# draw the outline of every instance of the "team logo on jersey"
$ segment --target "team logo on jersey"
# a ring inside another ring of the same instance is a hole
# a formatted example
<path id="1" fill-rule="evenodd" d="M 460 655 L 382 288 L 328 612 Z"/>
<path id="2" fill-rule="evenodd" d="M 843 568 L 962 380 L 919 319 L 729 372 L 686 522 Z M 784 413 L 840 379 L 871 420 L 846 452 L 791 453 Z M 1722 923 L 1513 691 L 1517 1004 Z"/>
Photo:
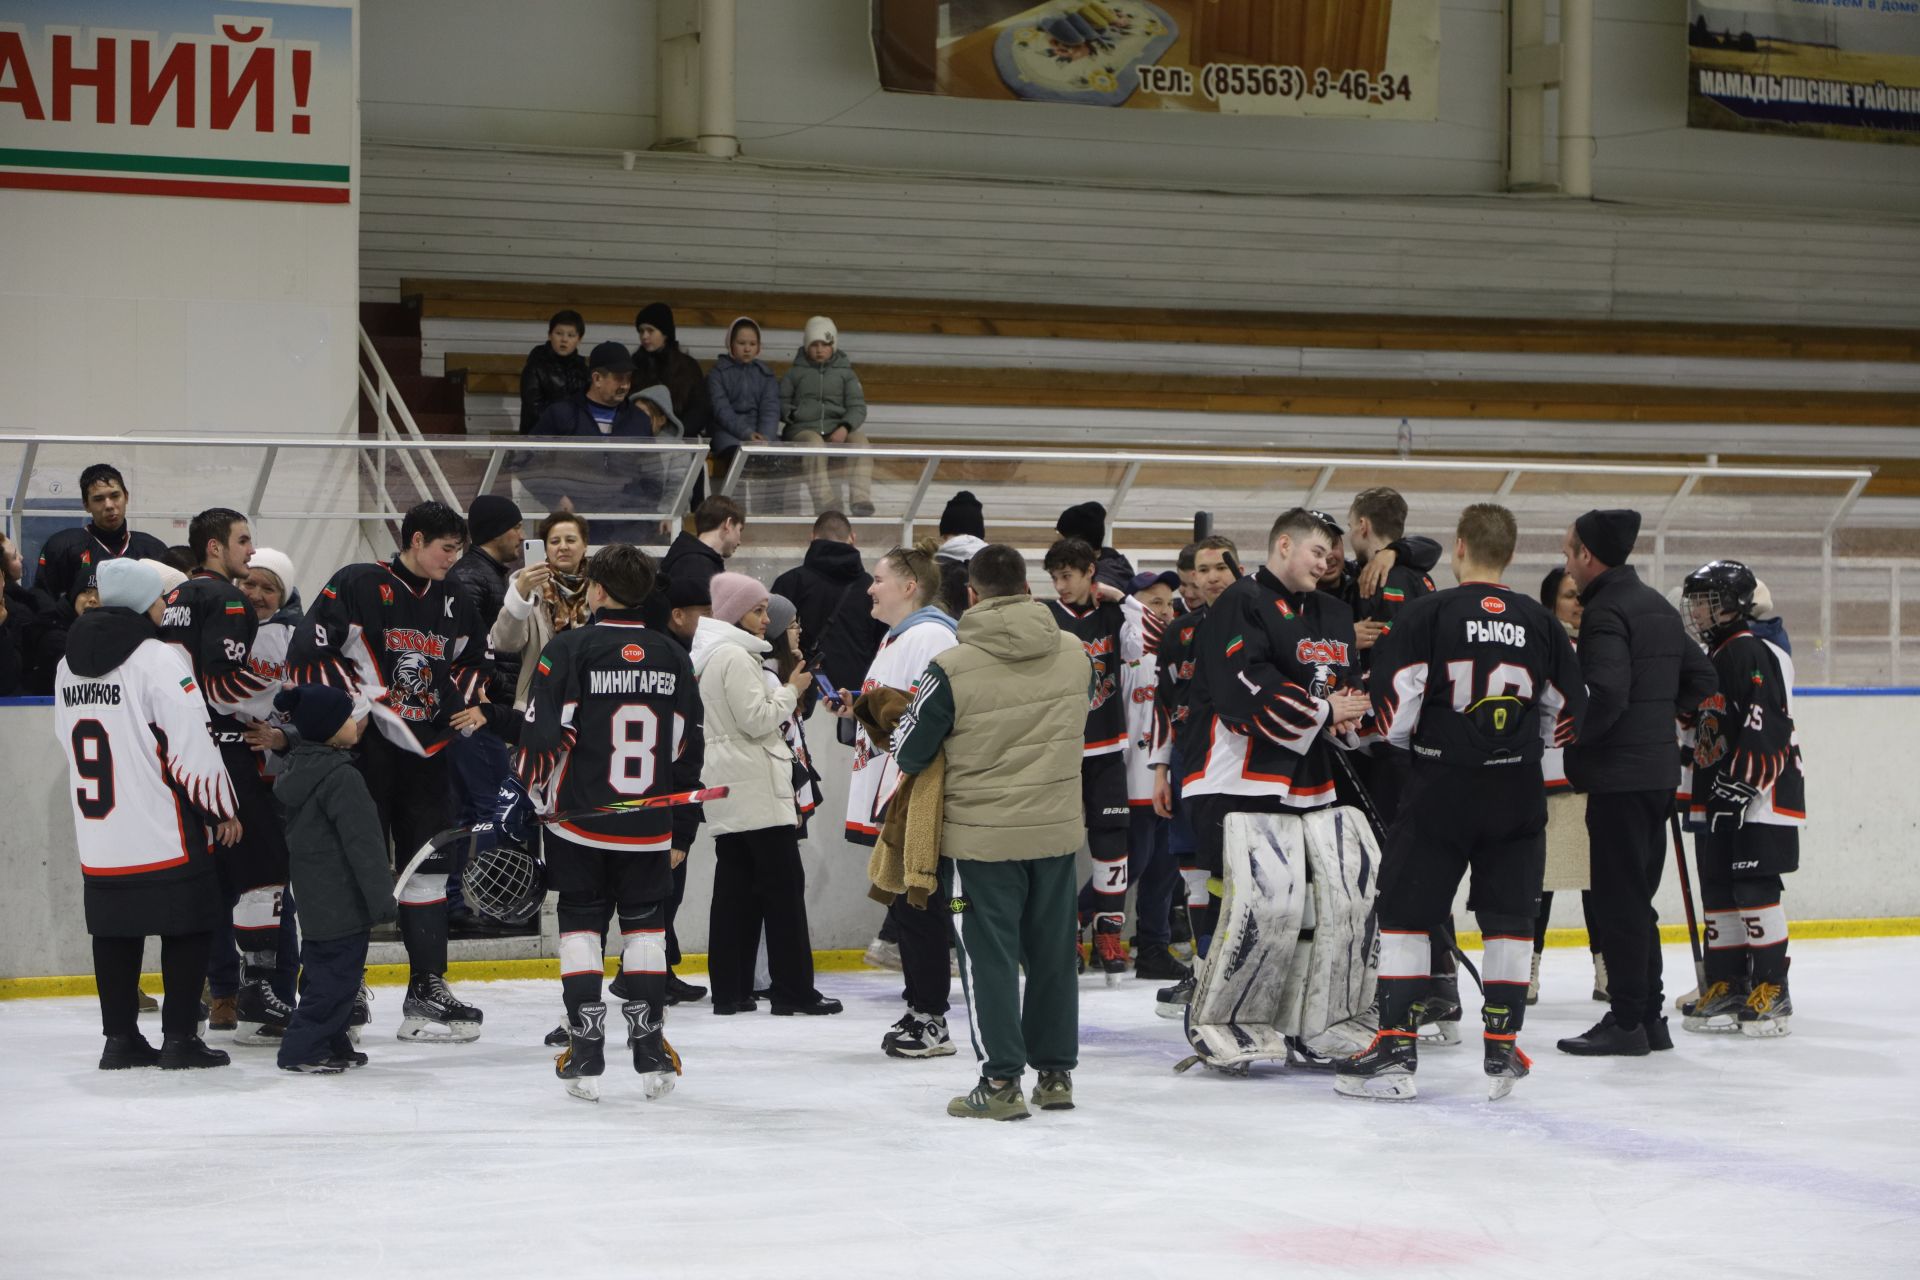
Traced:
<path id="1" fill-rule="evenodd" d="M 1750 672 L 1750 677 L 1751 683 L 1757 686 L 1765 684 L 1765 677 L 1762 671 L 1758 669 L 1755 669 Z"/>
<path id="2" fill-rule="evenodd" d="M 390 605 L 394 603 L 394 595 L 391 586 L 383 583 L 379 585 L 379 593 L 383 604 Z"/>
<path id="3" fill-rule="evenodd" d="M 627 644 L 620 651 L 622 659 L 631 663 L 639 663 L 645 659 L 645 650 L 639 644 Z"/>
<path id="4" fill-rule="evenodd" d="M 1288 602 L 1284 599 L 1276 600 L 1276 607 L 1283 617 L 1290 620 L 1295 617 L 1295 612 Z"/>
<path id="5" fill-rule="evenodd" d="M 85 550 L 81 554 L 80 559 L 80 563 L 83 567 L 92 565 L 91 550 Z"/>
<path id="6" fill-rule="evenodd" d="M 439 694 L 435 688 L 431 664 L 423 653 L 403 652 L 395 664 L 388 690 L 387 704 L 402 718 L 411 722 L 427 722 L 432 720 L 439 704 Z"/>
<path id="7" fill-rule="evenodd" d="M 166 602 L 171 605 L 177 602 L 180 589 L 176 588 L 166 596 Z"/>
<path id="8" fill-rule="evenodd" d="M 1349 661 L 1347 645 L 1343 642 L 1303 639 L 1296 645 L 1296 659 L 1304 665 L 1323 666 L 1347 665 Z"/>
<path id="9" fill-rule="evenodd" d="M 1483 610 L 1489 613 L 1496 614 L 1504 613 L 1506 609 L 1505 602 L 1498 597 L 1489 595 L 1483 598 L 1480 603 Z"/>
<path id="10" fill-rule="evenodd" d="M 1422 575 L 1422 581 L 1426 589 L 1430 592 L 1436 589 L 1432 578 L 1427 575 Z"/>

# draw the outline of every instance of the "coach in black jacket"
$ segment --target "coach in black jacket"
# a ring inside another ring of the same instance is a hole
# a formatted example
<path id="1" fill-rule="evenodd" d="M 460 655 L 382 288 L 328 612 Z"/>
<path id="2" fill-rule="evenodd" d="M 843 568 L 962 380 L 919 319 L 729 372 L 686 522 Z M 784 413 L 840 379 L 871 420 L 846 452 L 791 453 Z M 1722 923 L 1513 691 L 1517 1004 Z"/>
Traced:
<path id="1" fill-rule="evenodd" d="M 1632 510 L 1590 510 L 1568 531 L 1564 548 L 1567 571 L 1581 587 L 1582 617 L 1579 653 L 1590 700 L 1579 740 L 1564 753 L 1571 785 L 1588 795 L 1586 822 L 1590 843 L 1593 928 L 1607 968 L 1611 1012 L 1585 1035 L 1559 1041 L 1559 1048 L 1573 1054 L 1639 1056 L 1672 1046 L 1662 1011 L 1662 968 L 1658 923 L 1652 904 L 1667 856 L 1666 824 L 1680 779 L 1675 718 L 1692 714 L 1718 687 L 1713 668 L 1664 597 L 1626 565 L 1640 527 L 1640 515 Z"/>

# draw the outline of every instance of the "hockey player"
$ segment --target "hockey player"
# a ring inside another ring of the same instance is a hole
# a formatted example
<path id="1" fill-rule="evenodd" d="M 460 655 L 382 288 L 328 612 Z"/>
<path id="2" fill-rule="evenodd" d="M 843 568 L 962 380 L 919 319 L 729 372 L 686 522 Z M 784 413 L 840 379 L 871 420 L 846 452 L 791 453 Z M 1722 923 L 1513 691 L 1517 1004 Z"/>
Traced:
<path id="1" fill-rule="evenodd" d="M 1798 828 L 1805 823 L 1805 785 L 1792 705 L 1793 663 L 1786 651 L 1752 632 L 1756 578 L 1745 563 L 1720 559 L 1689 574 L 1683 587 L 1684 612 L 1691 630 L 1709 650 L 1721 691 L 1702 702 L 1696 726 L 1689 820 L 1695 830 L 1707 945 L 1705 986 L 1684 1014 L 1683 1026 L 1689 1031 L 1737 1031 L 1756 1038 L 1787 1035 L 1792 1008 L 1787 985 L 1788 925 L 1782 905 L 1782 876 L 1798 868 Z"/>
<path id="2" fill-rule="evenodd" d="M 1236 545 L 1225 536 L 1211 535 L 1194 544 L 1192 579 L 1196 600 L 1189 613 L 1168 626 L 1156 648 L 1156 714 L 1153 765 L 1155 773 L 1154 807 L 1157 814 L 1170 818 L 1169 841 L 1186 888 L 1185 911 L 1175 914 L 1185 922 L 1188 941 L 1193 942 L 1192 916 L 1207 906 L 1207 874 L 1201 866 L 1197 842 L 1186 807 L 1179 802 L 1179 780 L 1184 776 L 1190 759 L 1197 767 L 1198 755 L 1189 756 L 1193 736 L 1188 696 L 1194 673 L 1194 644 L 1208 607 L 1238 578 Z M 1162 1005 L 1177 1017 L 1180 1005 Z"/>
<path id="3" fill-rule="evenodd" d="M 1080 639 L 1093 665 L 1094 690 L 1086 723 L 1082 773 L 1083 807 L 1093 865 L 1091 884 L 1095 965 L 1112 979 L 1127 971 L 1127 958 L 1123 935 L 1128 880 L 1128 836 L 1129 814 L 1125 752 L 1128 739 L 1127 706 L 1121 689 L 1123 664 L 1139 659 L 1144 648 L 1137 604 L 1130 611 L 1123 607 L 1119 592 L 1096 579 L 1102 556 L 1094 545 L 1077 538 L 1062 538 L 1051 546 L 1043 562 L 1059 598 L 1047 604 L 1061 630 Z"/>
<path id="4" fill-rule="evenodd" d="M 208 1048 L 195 1033 L 213 928 L 225 911 L 213 865 L 213 843 L 231 846 L 242 834 L 229 776 L 208 733 L 208 712 L 186 663 L 156 636 L 162 609 L 161 578 L 154 565 L 115 558 L 98 569 L 100 605 L 75 622 L 57 672 L 53 717 L 69 767 L 75 839 L 83 873 L 85 918 L 93 949 L 105 1043 L 100 1069 L 216 1067 L 228 1064 L 228 1054 Z M 157 1051 L 136 1028 L 138 982 L 144 937 L 159 935 L 166 995 L 162 1011 L 163 1043 Z"/>
<path id="5" fill-rule="evenodd" d="M 1157 651 L 1166 627 L 1176 620 L 1175 607 L 1180 580 L 1176 572 L 1142 572 L 1133 579 L 1133 598 L 1141 607 L 1143 655 L 1122 665 L 1122 689 L 1129 735 L 1125 755 L 1129 802 L 1128 875 L 1136 894 L 1135 978 L 1177 982 L 1190 971 L 1171 954 L 1171 916 L 1176 896 L 1184 898 L 1184 887 L 1170 846 L 1170 819 L 1155 810 L 1155 786 L 1162 774 L 1155 770 L 1156 761 L 1164 765 L 1170 753 L 1157 745 Z M 1084 913 L 1091 905 L 1091 891 L 1081 893 L 1080 908 Z"/>
<path id="6" fill-rule="evenodd" d="M 1465 508 L 1456 529 L 1452 566 L 1460 585 L 1409 604 L 1375 649 L 1370 696 L 1378 728 L 1391 744 L 1413 752 L 1409 782 L 1384 852 L 1377 909 L 1381 939 L 1379 970 L 1380 1031 L 1368 1049 L 1336 1064 L 1336 1090 L 1345 1097 L 1412 1099 L 1423 1002 L 1430 998 L 1430 935 L 1446 921 L 1461 876 L 1472 869 L 1470 900 L 1485 939 L 1484 1068 L 1491 1098 L 1503 1098 L 1531 1064 L 1516 1044 L 1524 1013 L 1543 866 L 1546 813 L 1541 758 L 1546 748 L 1571 742 L 1586 702 L 1579 667 L 1566 633 L 1538 602 L 1499 583 L 1514 551 L 1518 530 L 1510 512 L 1492 503 Z"/>
<path id="7" fill-rule="evenodd" d="M 550 826 L 545 846 L 550 888 L 557 890 L 563 996 L 569 1013 L 569 1044 L 556 1060 L 556 1072 L 575 1096 L 595 1101 L 604 1067 L 603 936 L 609 905 L 619 912 L 628 1044 L 649 1101 L 670 1092 L 681 1065 L 663 1032 L 666 1003 L 666 905 L 673 892 L 671 850 L 689 847 L 700 818 L 692 806 L 597 816 L 590 811 L 633 799 L 698 789 L 703 761 L 701 701 L 685 649 L 644 625 L 641 615 L 657 579 L 653 561 L 631 545 L 613 544 L 598 551 L 586 565 L 587 601 L 595 622 L 554 636 L 538 660 L 528 697 L 516 773 L 541 811 L 584 814 Z"/>
<path id="8" fill-rule="evenodd" d="M 115 558 L 164 560 L 168 546 L 156 537 L 130 529 L 126 522 L 130 494 L 119 471 L 109 464 L 93 464 L 82 471 L 79 484 L 84 506 L 91 518 L 87 525 L 58 531 L 45 542 L 39 556 L 32 589 L 44 607 L 70 602 L 73 595 L 88 584 L 100 564 Z"/>
<path id="9" fill-rule="evenodd" d="M 242 958 L 241 981 L 236 995 L 234 1042 L 244 1045 L 277 1044 L 292 1016 L 292 1008 L 274 991 L 273 980 L 280 963 L 282 912 L 289 856 L 261 754 L 248 741 L 249 724 L 269 718 L 279 683 L 257 672 L 250 662 L 259 622 L 236 580 L 246 576 L 254 547 L 249 523 L 239 511 L 212 507 L 192 519 L 188 539 L 199 562 L 191 577 L 168 595 L 160 637 L 186 657 L 209 709 L 212 734 L 230 776 L 245 836 L 219 856 L 223 887 L 233 904 L 233 932 Z"/>
<path id="10" fill-rule="evenodd" d="M 1333 553 L 1333 535 L 1320 518 L 1301 507 L 1282 513 L 1270 530 L 1266 565 L 1224 589 L 1207 612 L 1194 643 L 1194 672 L 1190 698 L 1191 738 L 1180 792 L 1197 836 L 1203 869 L 1215 881 L 1223 874 L 1223 825 L 1227 814 L 1295 812 L 1335 804 L 1334 737 L 1351 738 L 1368 710 L 1367 695 L 1357 689 L 1351 613 L 1342 602 L 1316 588 Z M 1193 995 L 1191 979 L 1158 993 L 1161 1014 L 1178 1018 Z M 1219 895 L 1212 892 L 1193 929 L 1204 947 L 1217 919 Z"/>
<path id="11" fill-rule="evenodd" d="M 355 564 L 336 571 L 301 623 L 288 652 L 289 681 L 340 686 L 368 703 L 377 732 L 366 732 L 356 756 L 400 865 L 450 825 L 450 787 L 442 752 L 453 733 L 478 730 L 485 720 L 476 700 L 488 675 L 485 637 L 476 614 L 442 582 L 466 547 L 466 522 L 458 512 L 435 501 L 414 506 L 403 520 L 400 552 L 386 563 Z M 400 930 L 411 968 L 399 1039 L 471 1041 L 480 1036 L 482 1012 L 457 1000 L 447 986 L 447 855 L 443 850 L 422 863 L 401 890 Z"/>

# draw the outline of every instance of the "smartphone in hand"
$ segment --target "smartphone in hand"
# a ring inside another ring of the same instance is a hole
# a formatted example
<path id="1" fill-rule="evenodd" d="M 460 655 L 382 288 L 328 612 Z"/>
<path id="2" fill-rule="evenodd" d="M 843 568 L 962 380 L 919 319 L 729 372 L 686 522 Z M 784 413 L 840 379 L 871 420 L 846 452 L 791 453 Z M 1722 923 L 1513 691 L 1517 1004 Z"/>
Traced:
<path id="1" fill-rule="evenodd" d="M 838 691 L 825 673 L 821 672 L 814 672 L 814 680 L 821 697 L 831 706 L 838 707 L 841 701 Z"/>

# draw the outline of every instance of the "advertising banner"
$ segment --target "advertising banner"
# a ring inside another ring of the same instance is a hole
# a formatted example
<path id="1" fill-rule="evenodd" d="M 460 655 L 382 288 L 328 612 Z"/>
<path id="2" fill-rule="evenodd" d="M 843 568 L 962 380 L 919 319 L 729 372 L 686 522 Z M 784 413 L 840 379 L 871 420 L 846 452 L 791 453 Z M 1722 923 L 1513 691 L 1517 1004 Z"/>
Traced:
<path id="1" fill-rule="evenodd" d="M 1920 0 L 1689 0 L 1689 126 L 1701 128 L 1883 143 L 1920 144 Z"/>
<path id="2" fill-rule="evenodd" d="M 1437 118 L 1438 0 L 1043 0 L 978 0 L 940 5 L 926 0 L 874 0 L 873 43 L 881 85 L 890 91 L 1033 103 L 1235 114 L 1430 120 Z"/>
<path id="3" fill-rule="evenodd" d="M 109 0 L 84 6 L 49 0 L 0 1 L 0 187 L 342 204 L 350 200 L 354 129 L 353 9 L 349 6 L 228 0 Z"/>

